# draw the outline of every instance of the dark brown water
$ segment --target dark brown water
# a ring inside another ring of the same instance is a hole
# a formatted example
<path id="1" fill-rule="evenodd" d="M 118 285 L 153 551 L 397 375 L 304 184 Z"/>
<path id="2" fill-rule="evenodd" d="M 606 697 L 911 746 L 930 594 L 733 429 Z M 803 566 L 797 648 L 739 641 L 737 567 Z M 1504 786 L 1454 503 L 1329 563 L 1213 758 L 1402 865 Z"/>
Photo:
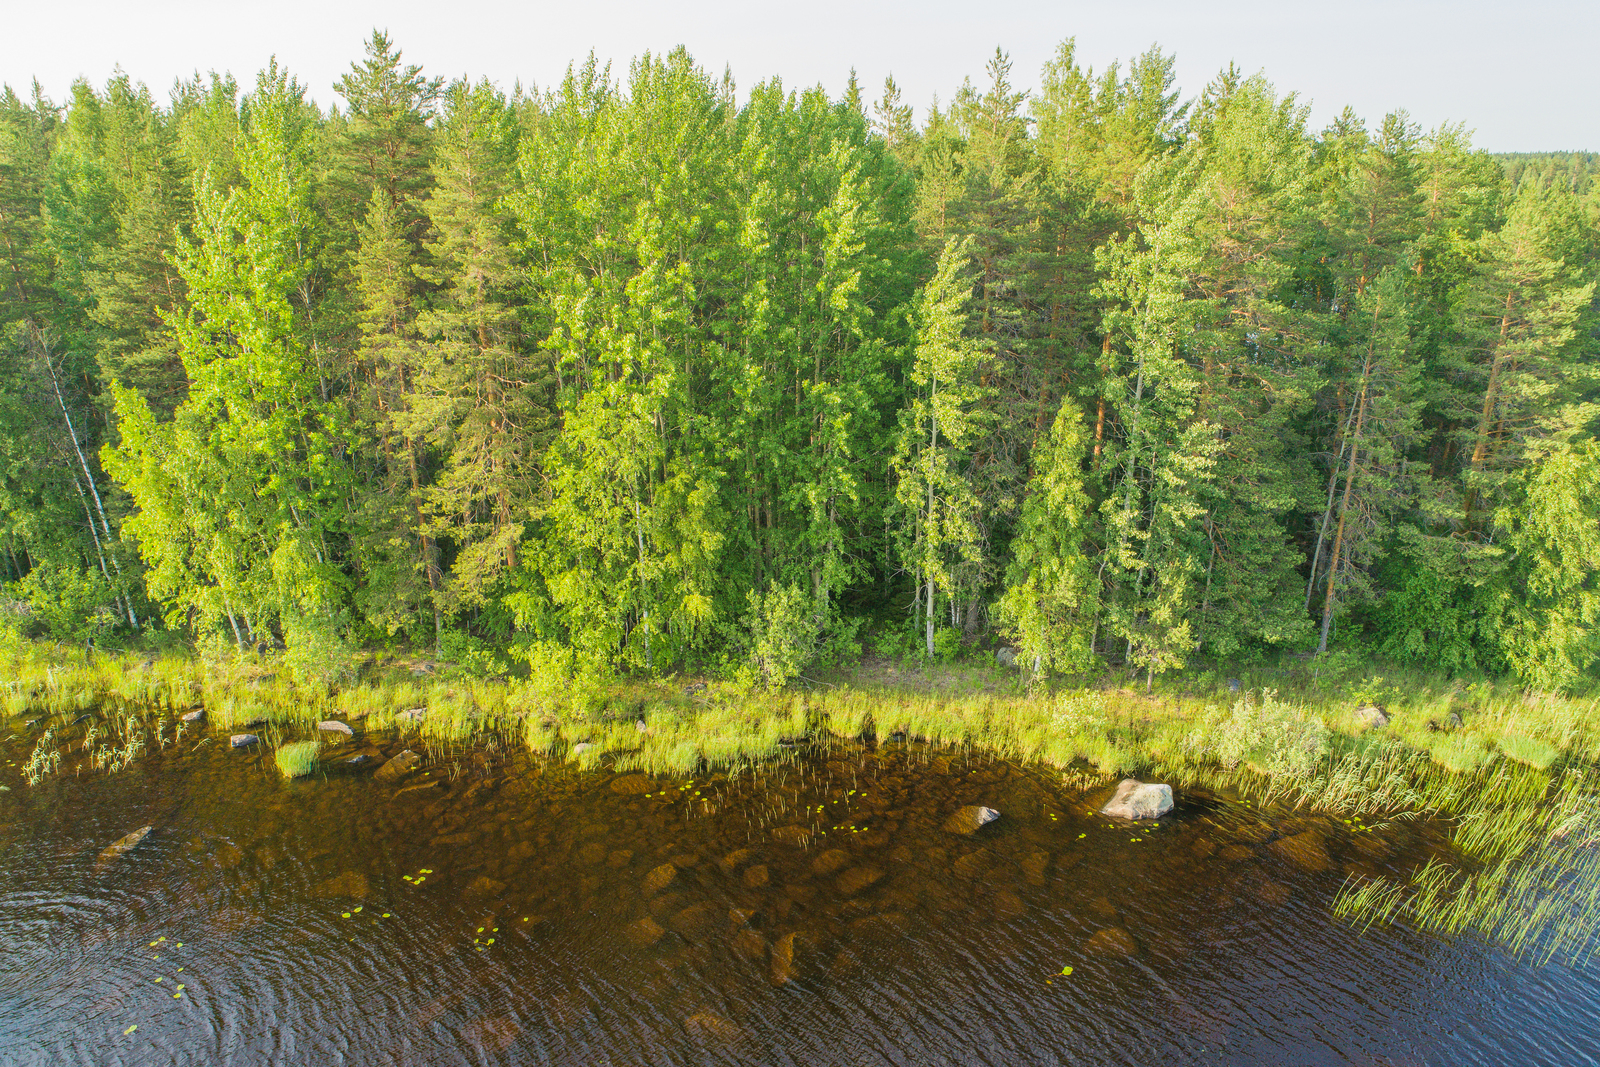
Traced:
<path id="1" fill-rule="evenodd" d="M 1478 942 L 1447 943 L 1397 929 L 1360 936 L 1330 916 L 1329 904 L 1347 872 L 1403 872 L 1444 849 L 1442 828 L 1408 823 L 1355 834 L 1340 821 L 1259 811 L 1223 798 L 1180 794 L 1179 810 L 1146 830 L 1092 816 L 1103 791 L 1084 794 L 1050 773 L 969 754 L 893 744 L 807 749 L 755 773 L 669 780 L 576 771 L 521 754 L 459 751 L 395 782 L 329 761 L 314 779 L 284 781 L 269 756 L 190 737 L 111 776 L 65 764 L 61 776 L 31 790 L 20 778 L 31 735 L 0 747 L 0 1063 L 10 1064 L 677 1064 L 1579 1064 L 1600 1062 L 1600 971 L 1523 967 Z M 955 809 L 988 804 L 1004 817 L 968 837 L 941 828 Z M 407 744 L 394 737 L 357 738 L 338 751 L 391 756 Z M 105 846 L 145 824 L 155 828 L 135 850 L 102 863 Z"/>

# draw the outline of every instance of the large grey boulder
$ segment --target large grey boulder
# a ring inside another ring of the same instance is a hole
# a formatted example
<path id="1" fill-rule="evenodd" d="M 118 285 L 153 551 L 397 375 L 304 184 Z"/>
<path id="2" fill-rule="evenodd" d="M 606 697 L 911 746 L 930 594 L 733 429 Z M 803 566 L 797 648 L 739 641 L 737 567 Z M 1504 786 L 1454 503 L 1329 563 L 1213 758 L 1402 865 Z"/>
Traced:
<path id="1" fill-rule="evenodd" d="M 231 734 L 230 741 L 230 746 L 236 749 L 253 746 L 259 743 L 259 739 L 257 735 L 248 733 Z"/>
<path id="2" fill-rule="evenodd" d="M 1159 818 L 1172 810 L 1175 805 L 1170 785 L 1142 783 L 1133 779 L 1126 779 L 1121 782 L 1112 798 L 1099 812 L 1104 815 L 1134 820 Z"/>

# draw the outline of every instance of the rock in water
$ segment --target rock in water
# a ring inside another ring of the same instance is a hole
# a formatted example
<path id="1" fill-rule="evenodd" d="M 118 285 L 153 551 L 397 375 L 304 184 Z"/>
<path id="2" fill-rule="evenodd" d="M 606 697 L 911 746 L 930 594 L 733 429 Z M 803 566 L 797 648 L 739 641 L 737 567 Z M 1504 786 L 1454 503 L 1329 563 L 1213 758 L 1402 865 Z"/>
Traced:
<path id="1" fill-rule="evenodd" d="M 635 773 L 622 775 L 612 780 L 609 784 L 610 791 L 623 795 L 640 795 L 654 790 L 654 782 L 644 774 Z"/>
<path id="2" fill-rule="evenodd" d="M 202 708 L 198 708 L 185 713 L 181 717 L 182 722 L 191 724 L 203 721 L 206 717 L 206 711 Z"/>
<path id="3" fill-rule="evenodd" d="M 689 941 L 697 941 L 703 939 L 711 930 L 714 925 L 720 909 L 710 903 L 699 903 L 687 907 L 668 918 L 667 926 L 680 936 Z"/>
<path id="4" fill-rule="evenodd" d="M 1119 785 L 1113 797 L 1099 812 L 1104 815 L 1134 820 L 1159 818 L 1174 809 L 1174 801 L 1170 786 L 1165 784 L 1146 784 L 1133 779 L 1125 779 Z"/>
<path id="5" fill-rule="evenodd" d="M 246 733 L 235 734 L 230 737 L 230 744 L 234 749 L 252 746 L 259 743 L 259 739 L 257 735 Z"/>
<path id="6" fill-rule="evenodd" d="M 1001 813 L 994 809 L 978 805 L 972 805 L 960 809 L 952 814 L 945 822 L 942 827 L 945 832 L 961 834 L 971 834 L 1001 817 Z"/>
<path id="7" fill-rule="evenodd" d="M 100 853 L 97 863 L 97 872 L 103 869 L 116 859 L 137 847 L 151 832 L 154 827 L 147 825 L 124 836 L 106 848 Z"/>
<path id="8" fill-rule="evenodd" d="M 419 723 L 423 721 L 427 713 L 426 707 L 418 707 L 399 712 L 396 716 L 397 721 L 412 723 Z"/>
<path id="9" fill-rule="evenodd" d="M 873 885 L 884 877 L 884 872 L 876 868 L 864 866 L 849 869 L 838 876 L 835 885 L 839 896 L 847 897 Z"/>
<path id="10" fill-rule="evenodd" d="M 811 869 L 814 874 L 825 877 L 836 873 L 849 864 L 851 858 L 849 853 L 842 849 L 831 849 L 821 853 L 812 861 Z"/>
<path id="11" fill-rule="evenodd" d="M 630 944 L 637 948 L 644 948 L 654 944 L 666 933 L 665 929 L 651 918 L 646 916 L 624 928 L 623 935 Z"/>
<path id="12" fill-rule="evenodd" d="M 417 768 L 422 762 L 420 756 L 408 749 L 401 752 L 383 764 L 376 773 L 375 777 L 379 780 L 393 780 Z"/>
<path id="13" fill-rule="evenodd" d="M 1134 956 L 1138 953 L 1138 946 L 1131 934 L 1125 929 L 1113 927 L 1100 930 L 1090 937 L 1085 945 L 1086 950 L 1105 955 Z"/>
<path id="14" fill-rule="evenodd" d="M 645 897 L 653 896 L 669 885 L 677 878 L 677 867 L 669 861 L 653 869 L 647 874 L 642 887 Z"/>
<path id="15" fill-rule="evenodd" d="M 1282 856 L 1298 866 L 1309 871 L 1325 871 L 1333 865 L 1323 837 L 1315 831 L 1308 830 L 1273 842 L 1269 847 Z"/>
<path id="16" fill-rule="evenodd" d="M 1356 712 L 1357 719 L 1364 729 L 1380 729 L 1388 725 L 1390 720 L 1384 709 L 1376 705 L 1368 705 L 1360 706 Z"/>
<path id="17" fill-rule="evenodd" d="M 796 934 L 790 932 L 773 943 L 770 950 L 770 982 L 775 986 L 787 985 L 795 976 L 794 954 Z"/>
<path id="18" fill-rule="evenodd" d="M 333 720 L 326 720 L 318 722 L 318 730 L 322 732 L 328 732 L 341 734 L 346 737 L 353 737 L 353 729 L 347 724 L 341 721 Z"/>
<path id="19" fill-rule="evenodd" d="M 745 1035 L 743 1030 L 733 1022 L 707 1009 L 689 1016 L 683 1023 L 685 1030 L 693 1037 L 702 1041 L 731 1044 L 741 1041 Z"/>

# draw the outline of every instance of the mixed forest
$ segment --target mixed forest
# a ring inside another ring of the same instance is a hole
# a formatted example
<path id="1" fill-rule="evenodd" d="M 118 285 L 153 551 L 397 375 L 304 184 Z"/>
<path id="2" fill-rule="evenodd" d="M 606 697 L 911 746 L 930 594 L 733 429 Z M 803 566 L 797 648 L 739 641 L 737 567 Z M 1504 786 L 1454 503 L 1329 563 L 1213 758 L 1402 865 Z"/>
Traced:
<path id="1" fill-rule="evenodd" d="M 1005 53 L 919 122 L 893 83 L 842 95 L 713 75 L 680 50 L 614 71 L 591 60 L 548 89 L 433 79 L 375 33 L 325 109 L 275 64 L 245 87 L 220 74 L 178 83 L 165 101 L 121 74 L 59 102 L 7 89 L 0 99 L 0 536 L 5 626 L 58 640 L 114 642 L 159 632 L 215 650 L 277 648 L 307 666 L 387 643 L 478 666 L 559 662 L 621 672 L 719 671 L 776 686 L 813 663 L 877 654 L 943 657 L 1006 645 L 1036 678 L 1117 663 L 1147 678 L 1202 660 L 1231 662 L 1333 649 L 1559 690 L 1592 683 L 1600 650 L 1600 196 L 1583 153 L 1498 158 L 1473 148 L 1464 126 L 1422 130 L 1403 112 L 1311 128 L 1303 100 L 1231 68 L 1185 101 L 1160 50 L 1094 72 L 1064 43 L 1027 93 Z"/>

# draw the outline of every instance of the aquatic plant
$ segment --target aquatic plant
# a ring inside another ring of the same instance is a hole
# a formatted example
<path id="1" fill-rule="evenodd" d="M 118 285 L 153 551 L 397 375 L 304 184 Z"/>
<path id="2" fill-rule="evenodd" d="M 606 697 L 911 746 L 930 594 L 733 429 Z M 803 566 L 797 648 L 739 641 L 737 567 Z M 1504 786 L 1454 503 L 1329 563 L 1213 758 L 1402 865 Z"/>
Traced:
<path id="1" fill-rule="evenodd" d="M 317 761 L 319 746 L 316 741 L 301 741 L 280 746 L 275 753 L 275 762 L 284 776 L 291 779 L 308 775 L 312 772 Z"/>
<path id="2" fill-rule="evenodd" d="M 58 770 L 62 756 L 56 745 L 54 730 L 47 728 L 40 737 L 32 754 L 23 769 L 24 776 L 30 786 L 37 786 L 46 777 Z"/>
<path id="3" fill-rule="evenodd" d="M 1547 779 L 1529 773 L 1488 775 L 1457 799 L 1462 809 L 1456 845 L 1482 861 L 1476 870 L 1432 860 L 1406 880 L 1381 878 L 1348 880 L 1334 904 L 1334 913 L 1364 928 L 1398 922 L 1441 935 L 1473 934 L 1500 945 L 1518 957 L 1579 963 L 1600 946 L 1600 801 L 1589 773 L 1573 770 L 1546 791 Z"/>

